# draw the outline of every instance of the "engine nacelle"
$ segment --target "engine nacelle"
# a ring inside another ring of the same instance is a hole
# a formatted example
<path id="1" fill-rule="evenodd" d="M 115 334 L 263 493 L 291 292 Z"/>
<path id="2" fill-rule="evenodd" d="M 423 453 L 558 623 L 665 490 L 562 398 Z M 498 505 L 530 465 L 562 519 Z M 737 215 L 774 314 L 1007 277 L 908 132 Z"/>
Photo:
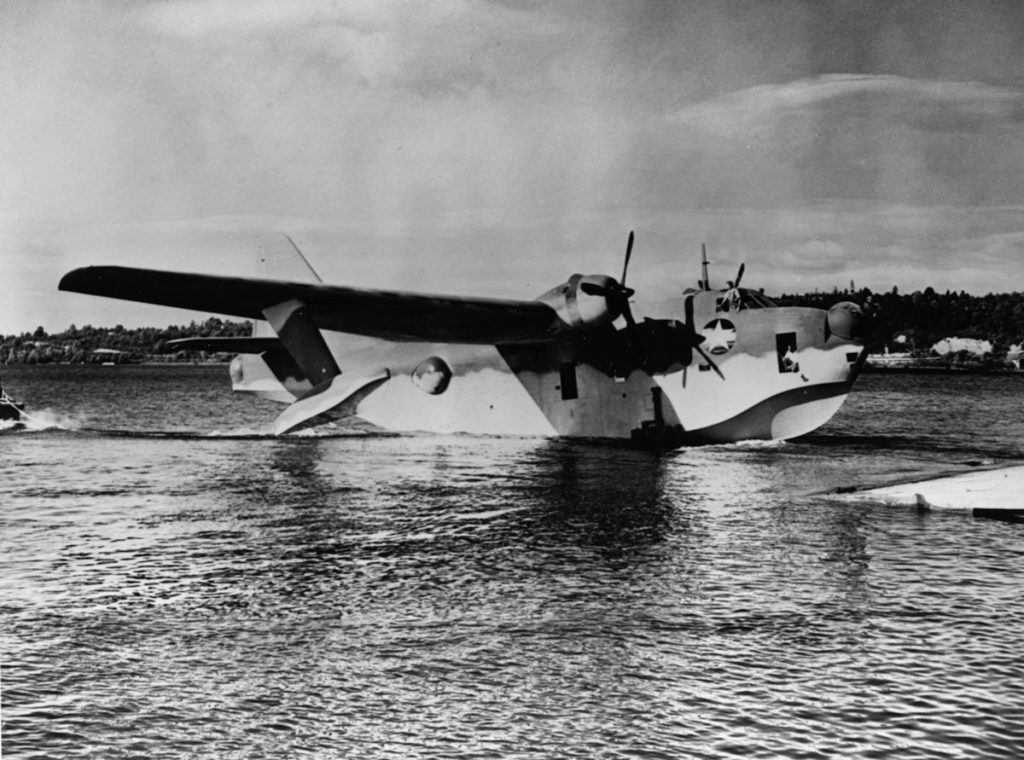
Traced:
<path id="1" fill-rule="evenodd" d="M 834 305 L 827 311 L 826 332 L 826 339 L 830 334 L 846 340 L 853 340 L 863 336 L 864 328 L 864 314 L 862 308 L 856 303 L 844 301 Z"/>
<path id="2" fill-rule="evenodd" d="M 448 364 L 441 357 L 431 356 L 418 364 L 411 374 L 412 381 L 415 386 L 429 395 L 440 395 L 447 389 L 452 377 L 452 371 Z"/>
<path id="3" fill-rule="evenodd" d="M 610 324 L 621 314 L 621 309 L 614 300 L 608 298 L 607 292 L 618 287 L 618 283 L 611 277 L 604 275 L 589 275 L 573 274 L 568 281 L 542 294 L 537 300 L 551 307 L 568 329 L 575 330 L 592 328 Z M 592 289 L 601 293 L 587 293 L 580 287 Z"/>

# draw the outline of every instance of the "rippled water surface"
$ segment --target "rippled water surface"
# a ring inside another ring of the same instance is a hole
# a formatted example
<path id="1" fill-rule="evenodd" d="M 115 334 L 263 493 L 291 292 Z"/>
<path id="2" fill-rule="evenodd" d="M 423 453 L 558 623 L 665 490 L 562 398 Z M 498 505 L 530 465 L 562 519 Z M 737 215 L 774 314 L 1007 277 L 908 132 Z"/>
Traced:
<path id="1" fill-rule="evenodd" d="M 28 430 L 0 432 L 3 757 L 391 758 L 1012 757 L 1024 756 L 1024 524 L 833 501 L 820 492 L 1024 460 L 1020 377 L 866 376 L 839 415 L 818 433 L 800 441 L 646 452 L 605 445 L 531 439 L 360 435 L 275 439 L 268 434 L 277 406 L 230 396 L 225 368 L 5 369 L 4 385 L 31 405 Z"/>

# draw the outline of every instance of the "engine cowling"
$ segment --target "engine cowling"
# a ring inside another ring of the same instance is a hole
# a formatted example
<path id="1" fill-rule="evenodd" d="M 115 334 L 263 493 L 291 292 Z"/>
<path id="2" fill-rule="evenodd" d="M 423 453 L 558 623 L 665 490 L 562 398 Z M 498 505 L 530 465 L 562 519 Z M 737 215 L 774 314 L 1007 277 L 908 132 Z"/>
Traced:
<path id="1" fill-rule="evenodd" d="M 419 363 L 411 375 L 412 381 L 415 386 L 429 395 L 440 395 L 447 389 L 453 374 L 451 368 L 441 357 L 431 356 Z"/>
<path id="2" fill-rule="evenodd" d="M 826 337 L 833 335 L 846 340 L 852 340 L 862 337 L 864 330 L 864 313 L 862 308 L 856 303 L 845 301 L 834 305 L 827 311 L 826 330 Z"/>
<path id="3" fill-rule="evenodd" d="M 551 307 L 569 330 L 584 330 L 611 324 L 622 312 L 620 306 L 605 294 L 618 288 L 618 283 L 611 276 L 573 274 L 568 281 L 542 294 L 537 300 Z M 583 287 L 604 293 L 599 295 L 584 292 Z"/>

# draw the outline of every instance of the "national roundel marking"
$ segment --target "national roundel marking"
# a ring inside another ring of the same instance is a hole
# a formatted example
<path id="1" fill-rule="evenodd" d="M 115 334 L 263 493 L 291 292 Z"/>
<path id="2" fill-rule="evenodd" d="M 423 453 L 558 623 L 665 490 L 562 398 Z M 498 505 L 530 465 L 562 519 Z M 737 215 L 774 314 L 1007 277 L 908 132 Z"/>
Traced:
<path id="1" fill-rule="evenodd" d="M 724 354 L 734 346 L 737 335 L 735 325 L 727 319 L 714 319 L 704 327 L 703 334 L 707 342 L 709 352 L 714 355 Z"/>

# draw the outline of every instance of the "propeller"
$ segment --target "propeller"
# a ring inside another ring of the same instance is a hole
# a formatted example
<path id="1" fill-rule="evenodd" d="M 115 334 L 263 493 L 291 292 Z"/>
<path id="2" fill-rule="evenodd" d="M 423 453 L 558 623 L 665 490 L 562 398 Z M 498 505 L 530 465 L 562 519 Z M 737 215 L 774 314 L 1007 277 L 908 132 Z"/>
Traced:
<path id="1" fill-rule="evenodd" d="M 628 267 L 630 261 L 634 240 L 634 232 L 631 230 L 628 237 L 627 245 L 622 275 L 620 279 L 620 283 L 623 289 L 627 289 L 625 285 Z M 632 290 L 629 294 L 632 295 Z"/>
<path id="2" fill-rule="evenodd" d="M 734 290 L 738 289 L 745 269 L 745 264 L 741 262 L 735 281 L 728 281 L 727 284 L 729 290 Z"/>
<path id="3" fill-rule="evenodd" d="M 700 354 L 719 377 L 725 381 L 725 377 L 721 370 L 718 366 L 699 345 L 695 345 L 694 347 Z M 704 340 L 702 336 L 700 340 Z"/>
<path id="4" fill-rule="evenodd" d="M 648 362 L 643 337 L 630 308 L 629 299 L 635 294 L 635 290 L 625 285 L 635 237 L 634 232 L 630 231 L 628 238 L 622 275 L 619 281 L 609 278 L 602 284 L 584 281 L 578 286 L 582 292 L 588 295 L 605 297 L 623 317 L 626 323 L 626 334 L 629 347 L 634 352 L 637 363 L 640 367 L 645 367 Z M 692 296 L 686 300 L 685 322 L 683 326 L 683 342 L 686 349 L 696 350 L 707 364 L 724 380 L 724 376 L 718 366 L 700 346 L 706 339 L 697 333 L 694 323 Z M 684 368 L 692 359 L 692 354 L 684 363 Z M 743 267 L 742 264 L 737 280 L 742 277 Z"/>
<path id="5" fill-rule="evenodd" d="M 585 282 L 580 283 L 580 290 L 585 294 L 604 297 L 618 309 L 631 329 L 637 326 L 629 305 L 629 299 L 635 294 L 635 290 L 626 286 L 626 278 L 634 241 L 634 231 L 629 232 L 622 277 L 618 282 L 610 278 L 608 285 L 599 285 L 595 283 Z"/>
<path id="6" fill-rule="evenodd" d="M 609 277 L 604 285 L 585 281 L 580 283 L 580 290 L 587 295 L 604 297 L 613 308 L 624 317 L 626 324 L 626 342 L 629 350 L 634 355 L 634 359 L 637 365 L 643 367 L 647 362 L 647 357 L 636 321 L 630 308 L 629 299 L 635 294 L 635 290 L 625 284 L 635 236 L 631 229 L 628 238 L 621 280 L 617 281 Z"/>
<path id="7" fill-rule="evenodd" d="M 701 347 L 701 345 L 705 340 L 704 336 L 697 334 L 694 322 L 693 305 L 693 296 L 686 298 L 685 307 L 685 319 L 684 328 L 686 335 L 686 343 L 692 349 L 697 351 L 701 356 L 720 378 L 724 380 L 725 376 L 717 365 Z M 685 386 L 685 366 L 684 369 L 684 377 L 683 381 Z"/>

